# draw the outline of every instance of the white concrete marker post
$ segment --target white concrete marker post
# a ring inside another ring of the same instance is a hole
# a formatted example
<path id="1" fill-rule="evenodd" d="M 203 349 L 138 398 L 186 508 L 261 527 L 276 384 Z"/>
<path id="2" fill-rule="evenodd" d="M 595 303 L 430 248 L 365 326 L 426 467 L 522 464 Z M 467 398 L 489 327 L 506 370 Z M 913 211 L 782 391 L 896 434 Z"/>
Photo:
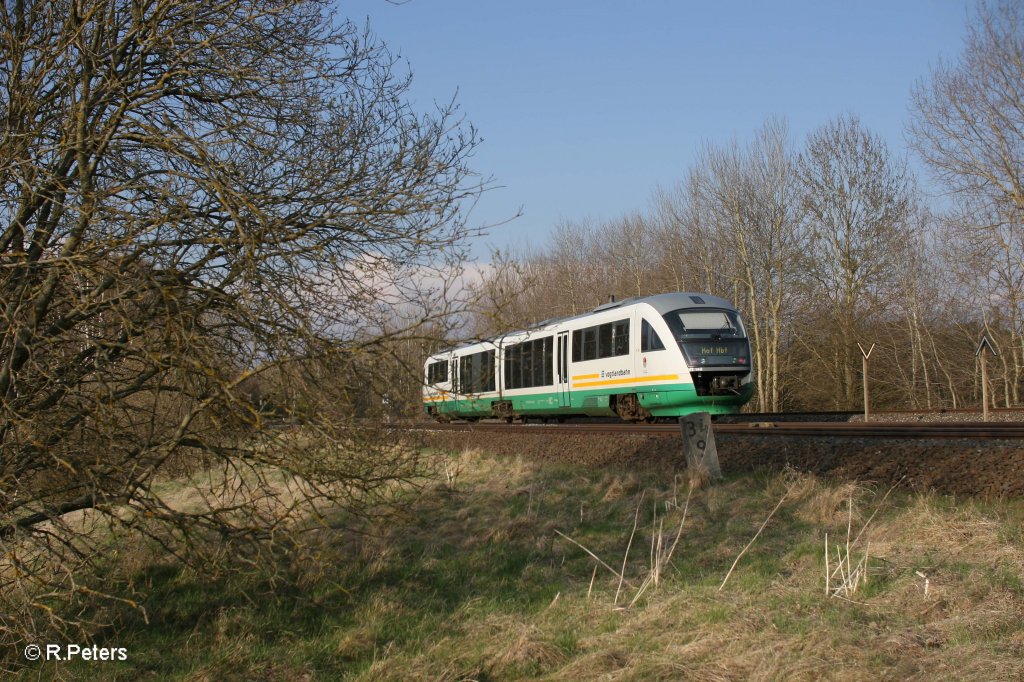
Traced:
<path id="1" fill-rule="evenodd" d="M 693 469 L 700 467 L 705 467 L 714 480 L 722 477 L 714 436 L 711 426 L 711 418 L 708 412 L 700 412 L 681 417 L 679 420 L 682 433 L 683 451 L 687 467 Z"/>

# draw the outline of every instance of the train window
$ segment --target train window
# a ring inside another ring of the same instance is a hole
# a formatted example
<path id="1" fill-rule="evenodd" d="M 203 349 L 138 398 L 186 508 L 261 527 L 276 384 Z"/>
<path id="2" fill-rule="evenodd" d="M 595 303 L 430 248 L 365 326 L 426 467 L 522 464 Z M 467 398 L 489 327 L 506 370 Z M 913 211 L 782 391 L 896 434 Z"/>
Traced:
<path id="1" fill-rule="evenodd" d="M 592 327 L 582 330 L 583 336 L 583 353 L 582 360 L 592 360 L 598 358 L 598 327 Z"/>
<path id="2" fill-rule="evenodd" d="M 503 352 L 504 362 L 503 381 L 505 389 L 509 389 L 518 388 L 518 356 L 521 351 L 521 345 L 506 346 Z"/>
<path id="3" fill-rule="evenodd" d="M 543 360 L 542 364 L 543 368 L 543 374 L 540 385 L 554 385 L 554 337 L 546 337 L 543 344 L 542 353 Z"/>
<path id="4" fill-rule="evenodd" d="M 523 344 L 521 360 L 521 374 L 520 387 L 529 387 L 532 381 L 533 355 L 533 341 Z"/>
<path id="5" fill-rule="evenodd" d="M 545 339 L 537 339 L 532 342 L 531 353 L 531 367 L 532 371 L 529 376 L 530 386 L 545 385 L 545 369 L 544 346 Z"/>
<path id="6" fill-rule="evenodd" d="M 642 322 L 641 335 L 641 351 L 646 352 L 664 350 L 665 346 L 651 324 L 645 318 Z"/>
<path id="7" fill-rule="evenodd" d="M 589 327 L 586 329 L 579 329 L 572 332 L 572 359 L 573 363 L 578 363 L 582 360 L 597 359 L 597 327 Z"/>
<path id="8" fill-rule="evenodd" d="M 613 345 L 613 324 L 605 324 L 598 327 L 598 357 L 602 358 L 615 356 Z"/>
<path id="9" fill-rule="evenodd" d="M 434 385 L 448 381 L 449 364 L 447 360 L 443 361 L 433 362 L 428 364 L 428 369 L 427 376 L 429 384 Z"/>
<path id="10" fill-rule="evenodd" d="M 622 320 L 612 324 L 612 355 L 617 356 L 628 355 L 629 351 L 629 320 Z"/>
<path id="11" fill-rule="evenodd" d="M 725 311 L 680 311 L 679 317 L 684 327 L 688 331 L 717 331 L 734 332 L 735 330 Z"/>
<path id="12" fill-rule="evenodd" d="M 471 394 L 486 392 L 495 390 L 495 350 L 489 350 L 461 357 L 459 363 L 460 393 Z"/>
<path id="13" fill-rule="evenodd" d="M 576 362 L 625 355 L 629 354 L 629 335 L 630 323 L 627 319 L 574 331 L 572 359 Z"/>
<path id="14" fill-rule="evenodd" d="M 504 351 L 504 362 L 505 372 L 504 385 L 506 389 L 527 388 L 538 386 L 553 385 L 554 381 L 553 357 L 553 337 L 549 336 L 541 339 L 537 339 L 509 346 Z"/>
<path id="15" fill-rule="evenodd" d="M 597 326 L 599 343 L 598 357 L 602 358 L 626 355 L 629 351 L 628 337 L 629 329 L 629 320 L 622 320 Z"/>
<path id="16" fill-rule="evenodd" d="M 742 324 L 737 313 L 726 310 L 700 309 L 701 310 L 683 309 L 666 314 L 664 318 L 675 336 L 680 340 L 690 338 L 718 338 L 727 337 L 742 338 L 746 335 Z"/>

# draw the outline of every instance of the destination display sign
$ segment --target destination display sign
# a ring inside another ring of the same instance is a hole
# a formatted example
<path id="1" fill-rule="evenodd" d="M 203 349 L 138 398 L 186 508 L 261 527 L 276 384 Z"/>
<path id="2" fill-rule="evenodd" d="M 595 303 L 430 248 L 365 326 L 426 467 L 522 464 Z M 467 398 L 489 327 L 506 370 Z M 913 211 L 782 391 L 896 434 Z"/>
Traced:
<path id="1" fill-rule="evenodd" d="M 749 365 L 749 349 L 746 340 L 709 340 L 685 342 L 681 344 L 690 366 L 698 367 L 740 365 Z"/>

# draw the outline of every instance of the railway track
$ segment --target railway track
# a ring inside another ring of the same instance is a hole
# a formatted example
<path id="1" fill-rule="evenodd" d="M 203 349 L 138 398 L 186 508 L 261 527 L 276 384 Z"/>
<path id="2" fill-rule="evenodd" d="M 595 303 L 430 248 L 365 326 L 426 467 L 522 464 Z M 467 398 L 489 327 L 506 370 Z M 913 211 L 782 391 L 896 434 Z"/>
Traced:
<path id="1" fill-rule="evenodd" d="M 744 423 L 716 423 L 713 427 L 715 434 L 757 437 L 771 437 L 778 436 L 832 438 L 946 439 L 1024 439 L 1024 422 L 818 422 L 752 421 Z M 680 433 L 678 424 L 573 423 L 569 424 L 514 424 L 479 422 L 473 423 L 425 424 L 414 428 L 428 430 L 562 435 L 583 434 L 676 436 Z"/>
<path id="2" fill-rule="evenodd" d="M 737 423 L 716 422 L 713 426 L 723 471 L 732 473 L 790 469 L 886 486 L 892 485 L 947 494 L 1024 498 L 1024 420 L 992 422 L 962 421 L 971 415 L 956 416 L 957 421 L 918 421 L 860 422 L 763 420 Z M 475 449 L 501 456 L 526 457 L 584 467 L 633 467 L 677 462 L 682 454 L 679 423 L 639 424 L 610 423 L 510 424 L 500 422 L 407 424 L 403 428 L 419 429 L 423 441 L 442 451 L 457 452 Z"/>
<path id="3" fill-rule="evenodd" d="M 790 469 L 885 486 L 892 485 L 947 494 L 998 497 L 1024 497 L 1024 418 L 1006 414 L 1014 421 L 966 421 L 972 414 L 942 415 L 957 421 L 920 421 L 912 414 L 909 420 L 868 422 L 808 421 L 818 415 L 807 414 L 804 421 L 784 421 L 792 415 L 758 415 L 756 420 L 734 423 L 715 422 L 713 426 L 723 471 L 732 473 Z M 438 449 L 455 453 L 476 448 L 496 455 L 534 458 L 585 467 L 633 467 L 677 462 L 681 455 L 679 423 L 639 424 L 610 423 L 510 424 L 500 422 L 407 424 L 403 427 L 420 430 L 423 440 Z"/>
<path id="4" fill-rule="evenodd" d="M 841 422 L 858 421 L 863 418 L 863 411 L 819 411 L 813 412 L 761 413 L 741 413 L 713 416 L 713 422 L 730 424 L 761 421 L 784 422 Z M 875 410 L 871 412 L 872 419 L 883 421 L 909 421 L 914 418 L 925 421 L 943 420 L 956 421 L 981 421 L 981 410 L 977 408 L 946 408 L 938 410 L 913 409 Z M 1017 420 L 1024 421 L 1024 408 L 991 408 L 990 413 L 994 421 L 1010 421 Z"/>

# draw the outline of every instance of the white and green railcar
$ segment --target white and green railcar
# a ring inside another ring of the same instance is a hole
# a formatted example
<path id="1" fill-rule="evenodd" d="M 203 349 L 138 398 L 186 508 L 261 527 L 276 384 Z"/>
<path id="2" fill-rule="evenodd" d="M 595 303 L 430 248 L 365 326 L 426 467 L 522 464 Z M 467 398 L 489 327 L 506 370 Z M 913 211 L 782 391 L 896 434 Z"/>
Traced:
<path id="1" fill-rule="evenodd" d="M 583 315 L 540 323 L 537 327 L 434 354 L 425 362 L 423 400 L 425 413 L 439 420 L 520 417 L 618 416 L 629 421 L 679 416 L 695 412 L 734 413 L 752 397 L 750 344 L 737 309 L 724 299 L 701 293 L 668 293 L 604 304 Z"/>

